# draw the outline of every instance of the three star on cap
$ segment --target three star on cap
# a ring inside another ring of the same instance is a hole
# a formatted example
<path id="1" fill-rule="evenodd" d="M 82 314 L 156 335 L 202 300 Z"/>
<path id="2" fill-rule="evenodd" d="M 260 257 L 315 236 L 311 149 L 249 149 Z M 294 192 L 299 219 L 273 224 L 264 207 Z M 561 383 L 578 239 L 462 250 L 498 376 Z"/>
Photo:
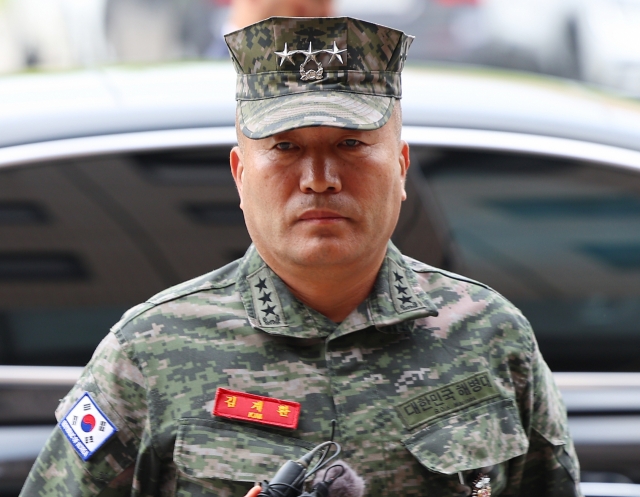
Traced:
<path id="1" fill-rule="evenodd" d="M 292 59 L 293 55 L 300 52 L 301 51 L 293 51 L 289 52 L 287 43 L 285 41 L 284 50 L 281 52 L 277 52 L 276 50 L 275 54 L 279 57 L 281 57 L 279 65 L 281 67 L 285 61 L 286 60 L 287 60 L 293 64 L 295 64 Z"/>
<path id="2" fill-rule="evenodd" d="M 327 51 L 324 52 L 331 54 L 331 58 L 329 62 L 330 63 L 336 58 L 340 61 L 341 65 L 343 63 L 342 56 L 339 54 L 347 51 L 344 49 L 339 50 L 337 46 L 335 40 L 333 43 L 333 49 L 331 52 Z"/>
<path id="3" fill-rule="evenodd" d="M 244 135 L 251 139 L 261 139 L 289 130 L 312 126 L 330 126 L 362 131 L 377 129 L 384 125 L 392 115 L 396 100 L 401 98 L 401 77 L 405 55 L 414 38 L 398 30 L 361 20 L 343 16 L 315 18 L 272 17 L 225 35 L 237 75 L 236 97 L 238 125 Z"/>
<path id="4" fill-rule="evenodd" d="M 294 64 L 293 59 L 293 55 L 300 54 L 305 55 L 305 60 L 301 66 L 305 66 L 309 61 L 313 61 L 314 63 L 318 64 L 316 56 L 321 53 L 325 53 L 331 55 L 329 62 L 330 63 L 337 58 L 342 65 L 344 63 L 341 54 L 347 51 L 346 49 L 339 49 L 335 41 L 333 41 L 333 46 L 331 50 L 325 49 L 316 50 L 314 51 L 312 47 L 312 42 L 309 42 L 309 46 L 308 50 L 288 50 L 288 44 L 285 42 L 283 51 L 276 51 L 275 54 L 280 58 L 279 65 L 281 68 L 285 61 L 288 61 Z"/>

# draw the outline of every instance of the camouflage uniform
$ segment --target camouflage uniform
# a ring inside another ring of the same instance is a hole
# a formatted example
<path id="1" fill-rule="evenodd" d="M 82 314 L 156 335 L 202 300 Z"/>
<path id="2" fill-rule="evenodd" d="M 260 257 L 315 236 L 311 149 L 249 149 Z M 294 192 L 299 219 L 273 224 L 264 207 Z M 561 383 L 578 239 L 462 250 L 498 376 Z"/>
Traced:
<path id="1" fill-rule="evenodd" d="M 243 496 L 255 482 L 270 478 L 287 459 L 296 459 L 331 436 L 331 420 L 337 420 L 336 441 L 343 445 L 343 457 L 366 482 L 366 496 L 467 496 L 479 473 L 490 476 L 493 495 L 550 496 L 579 496 L 577 459 L 567 429 L 566 413 L 550 372 L 541 357 L 528 322 L 510 303 L 486 286 L 403 257 L 391 243 L 371 294 L 339 325 L 299 302 L 251 246 L 244 258 L 218 270 L 168 290 L 129 311 L 101 344 L 76 385 L 55 412 L 60 421 L 87 391 L 118 431 L 84 463 L 60 429 L 55 430 L 25 483 L 22 496 Z M 375 130 L 387 122 L 400 92 L 400 73 L 412 38 L 398 31 L 351 19 L 279 19 L 267 20 L 226 36 L 238 74 L 238 120 L 241 131 L 252 139 L 299 127 L 323 125 Z M 298 428 L 286 429 L 212 415 L 214 398 L 219 387 L 301 403 Z"/>
<path id="2" fill-rule="evenodd" d="M 484 285 L 406 258 L 391 243 L 372 292 L 339 326 L 298 301 L 251 247 L 242 260 L 166 291 L 129 311 L 100 345 L 78 383 L 61 404 L 56 414 L 60 419 L 83 392 L 88 391 L 120 431 L 85 464 L 58 429 L 54 432 L 26 482 L 22 496 L 128 495 L 241 496 L 257 481 L 270 478 L 287 459 L 295 459 L 330 436 L 332 418 L 337 420 L 336 440 L 344 447 L 344 459 L 366 480 L 366 496 L 425 495 L 437 497 L 467 495 L 459 482 L 458 471 L 469 485 L 481 469 L 491 477 L 492 495 L 578 496 L 578 464 L 567 428 L 565 409 L 550 373 L 539 352 L 528 321 L 508 301 Z M 210 413 L 217 387 L 297 401 L 302 406 L 298 429 L 287 430 L 215 417 Z"/>

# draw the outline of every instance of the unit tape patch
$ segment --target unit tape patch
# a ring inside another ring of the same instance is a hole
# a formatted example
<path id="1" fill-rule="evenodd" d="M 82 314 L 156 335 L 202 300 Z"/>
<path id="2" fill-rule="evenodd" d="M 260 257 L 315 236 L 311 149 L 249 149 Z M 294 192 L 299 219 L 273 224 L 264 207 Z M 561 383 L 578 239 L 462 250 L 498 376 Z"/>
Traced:
<path id="1" fill-rule="evenodd" d="M 81 458 L 86 461 L 108 440 L 117 432 L 117 428 L 100 409 L 87 391 L 76 403 L 70 410 L 66 416 L 60 421 L 59 426 L 62 431 Z"/>
<path id="2" fill-rule="evenodd" d="M 422 393 L 394 407 L 406 427 L 410 429 L 431 420 L 483 401 L 500 395 L 490 376 L 489 372 L 485 371 L 475 374 L 464 379 L 433 390 Z"/>

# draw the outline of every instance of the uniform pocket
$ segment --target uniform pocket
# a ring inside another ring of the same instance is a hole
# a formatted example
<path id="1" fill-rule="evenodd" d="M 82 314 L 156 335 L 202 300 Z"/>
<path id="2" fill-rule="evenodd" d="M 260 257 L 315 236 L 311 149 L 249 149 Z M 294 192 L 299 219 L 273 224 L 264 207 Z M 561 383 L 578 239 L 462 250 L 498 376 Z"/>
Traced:
<path id="1" fill-rule="evenodd" d="M 405 446 L 422 465 L 433 472 L 448 475 L 493 466 L 497 468 L 500 464 L 526 453 L 528 448 L 528 439 L 520 422 L 518 411 L 513 401 L 509 399 L 503 399 L 498 401 L 463 411 L 439 420 L 429 425 L 402 441 Z"/>
<path id="2" fill-rule="evenodd" d="M 287 460 L 296 460 L 312 449 L 314 445 L 295 438 L 260 430 L 247 426 L 227 423 L 211 420 L 189 418 L 180 420 L 174 451 L 174 460 L 179 472 L 177 495 L 208 495 L 210 491 L 217 493 L 225 491 L 232 495 L 241 494 L 251 487 L 254 482 L 270 479 Z"/>

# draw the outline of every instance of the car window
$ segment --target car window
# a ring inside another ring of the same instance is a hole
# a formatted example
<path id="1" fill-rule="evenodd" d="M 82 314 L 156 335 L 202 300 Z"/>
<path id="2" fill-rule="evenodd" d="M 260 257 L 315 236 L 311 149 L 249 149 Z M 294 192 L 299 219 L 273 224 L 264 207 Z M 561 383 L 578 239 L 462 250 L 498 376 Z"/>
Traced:
<path id="1" fill-rule="evenodd" d="M 624 170 L 600 165 L 526 155 L 432 149 L 418 156 L 422 198 L 437 205 L 453 270 L 489 285 L 507 297 L 519 307 L 531 322 L 546 360 L 554 371 L 640 371 L 640 360 L 637 353 L 640 348 L 640 171 Z"/>
<path id="2" fill-rule="evenodd" d="M 229 168 L 229 147 L 220 147 L 104 156 L 68 161 L 55 161 L 0 170 L 0 364 L 82 366 L 87 362 L 98 343 L 126 310 L 168 287 L 218 268 L 242 256 L 250 244 L 237 194 Z M 441 262 L 442 252 L 418 197 L 412 194 L 404 206 L 394 240 L 408 255 L 437 264 Z"/>
<path id="3" fill-rule="evenodd" d="M 228 147 L 117 155 L 43 163 L 0 170 L 0 364 L 85 365 L 98 342 L 125 310 L 167 287 L 215 269 L 241 256 L 250 243 L 228 166 Z M 405 254 L 485 282 L 512 300 L 531 321 L 546 359 L 555 371 L 640 371 L 634 352 L 640 345 L 640 182 L 638 175 L 613 168 L 520 155 L 414 148 L 412 180 L 407 183 L 408 195 L 393 240 Z"/>
<path id="4" fill-rule="evenodd" d="M 228 164 L 229 147 L 105 156 L 0 169 L 0 364 L 85 365 L 96 346 L 126 309 L 145 300 L 167 287 L 210 271 L 241 256 L 250 243 Z"/>

